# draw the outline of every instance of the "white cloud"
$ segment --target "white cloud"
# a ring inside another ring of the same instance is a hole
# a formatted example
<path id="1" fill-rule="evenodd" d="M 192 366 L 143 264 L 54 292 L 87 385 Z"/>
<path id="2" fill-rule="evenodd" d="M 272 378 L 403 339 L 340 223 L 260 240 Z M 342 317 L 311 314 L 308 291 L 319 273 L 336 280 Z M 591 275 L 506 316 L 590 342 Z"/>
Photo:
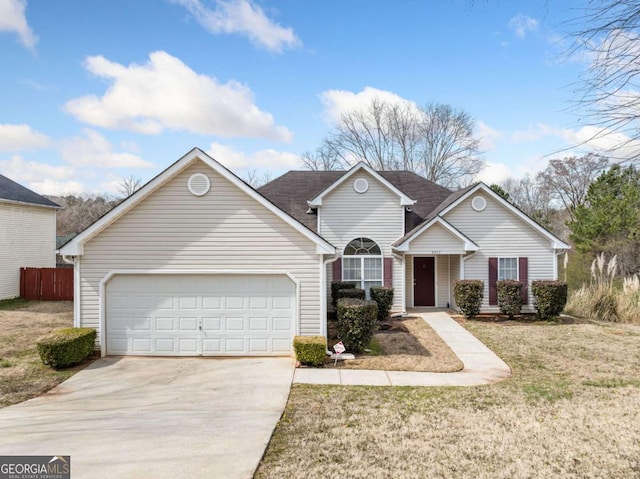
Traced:
<path id="1" fill-rule="evenodd" d="M 212 77 L 196 73 L 180 60 L 163 51 L 150 53 L 149 61 L 143 65 L 133 64 L 126 66 L 108 60 L 101 56 L 87 57 L 86 68 L 96 76 L 110 80 L 112 84 L 102 97 L 89 95 L 71 100 L 65 104 L 66 111 L 85 123 L 106 128 L 129 130 L 149 134 L 158 134 L 165 130 L 183 130 L 201 134 L 228 137 L 260 137 L 289 142 L 293 136 L 287 128 L 275 125 L 272 115 L 259 109 L 253 102 L 253 94 L 247 86 L 234 81 L 222 84 Z"/>
<path id="2" fill-rule="evenodd" d="M 538 30 L 538 21 L 535 19 L 521 13 L 516 16 L 510 19 L 508 25 L 511 30 L 515 33 L 517 37 L 521 38 L 525 37 L 527 32 L 534 31 Z"/>
<path id="3" fill-rule="evenodd" d="M 543 123 L 537 123 L 529 126 L 526 130 L 517 130 L 511 134 L 511 141 L 516 143 L 536 141 L 548 136 L 553 136 L 564 137 L 564 130 L 552 127 Z"/>
<path id="4" fill-rule="evenodd" d="M 509 166 L 503 163 L 495 163 L 487 161 L 483 170 L 474 177 L 475 181 L 481 181 L 489 185 L 496 183 L 498 183 L 507 178 L 513 176 L 513 173 Z"/>
<path id="5" fill-rule="evenodd" d="M 47 147 L 50 143 L 49 137 L 33 129 L 29 125 L 23 124 L 0 124 L 0 151 L 9 152 L 42 148 Z"/>
<path id="6" fill-rule="evenodd" d="M 17 182 L 24 185 L 40 194 L 77 194 L 85 192 L 85 187 L 80 183 L 72 179 L 76 174 L 75 170 L 71 167 L 67 165 L 57 166 L 39 162 L 25 160 L 21 156 L 15 155 L 7 160 L 0 160 L 0 172 L 4 175 Z"/>
<path id="7" fill-rule="evenodd" d="M 144 160 L 138 156 L 131 153 L 123 152 L 114 152 L 111 145 L 107 139 L 95 130 L 87 129 L 83 129 L 84 135 L 62 141 L 61 154 L 64 160 L 71 165 L 76 166 L 98 167 L 103 168 L 152 168 L 154 164 Z"/>
<path id="8" fill-rule="evenodd" d="M 344 90 L 329 90 L 321 93 L 320 98 L 325 107 L 325 117 L 328 122 L 338 122 L 343 114 L 345 113 L 364 108 L 370 105 L 373 99 L 378 99 L 392 105 L 398 104 L 407 106 L 413 109 L 417 112 L 418 107 L 415 102 L 405 99 L 392 92 L 371 87 L 366 87 L 360 92 L 356 93 Z"/>
<path id="9" fill-rule="evenodd" d="M 253 44 L 279 53 L 285 48 L 291 48 L 301 45 L 300 41 L 295 34 L 292 28 L 284 28 L 270 20 L 259 6 L 248 0 L 217 0 L 215 9 L 210 9 L 203 5 L 202 0 L 169 0 L 173 3 L 181 5 L 187 9 L 197 22 L 210 32 L 214 34 L 238 34 L 246 36 Z"/>
<path id="10" fill-rule="evenodd" d="M 636 159 L 640 154 L 640 141 L 631 138 L 623 133 L 604 128 L 593 126 L 585 126 L 578 130 L 564 130 L 563 136 L 567 142 L 578 148 L 613 157 L 617 159 Z"/>
<path id="11" fill-rule="evenodd" d="M 37 41 L 37 38 L 29 26 L 25 15 L 25 11 L 27 4 L 26 0 L 0 0 L 0 32 L 7 32 L 16 33 L 19 37 L 22 44 L 28 48 L 33 49 Z"/>
<path id="12" fill-rule="evenodd" d="M 294 153 L 277 151 L 272 149 L 262 150 L 252 154 L 247 154 L 228 146 L 217 143 L 212 143 L 207 153 L 226 167 L 235 172 L 244 169 L 266 169 L 275 171 L 280 170 L 287 170 L 301 167 L 300 156 Z"/>
<path id="13" fill-rule="evenodd" d="M 496 140 L 501 138 L 505 135 L 501 132 L 492 128 L 485 123 L 481 121 L 477 121 L 476 126 L 476 136 L 480 137 L 480 150 L 485 151 L 493 150 L 496 148 L 495 141 Z"/>

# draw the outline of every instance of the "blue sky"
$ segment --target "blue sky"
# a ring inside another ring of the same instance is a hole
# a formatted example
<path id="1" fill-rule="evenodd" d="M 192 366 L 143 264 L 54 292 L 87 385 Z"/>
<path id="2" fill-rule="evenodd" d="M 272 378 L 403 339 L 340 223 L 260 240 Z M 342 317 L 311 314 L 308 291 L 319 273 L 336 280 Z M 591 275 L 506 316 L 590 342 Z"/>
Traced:
<path id="1" fill-rule="evenodd" d="M 147 181 L 196 145 L 243 177 L 249 169 L 274 175 L 300 167 L 298 154 L 316 149 L 340 113 L 366 103 L 373 96 L 422 104 L 441 102 L 465 109 L 476 120 L 487 166 L 478 178 L 491 183 L 543 169 L 549 158 L 594 150 L 607 145 L 591 142 L 576 150 L 572 146 L 590 137 L 590 126 L 580 123 L 579 111 L 571 110 L 576 81 L 587 66 L 577 55 L 566 59 L 566 20 L 576 16 L 582 1 L 502 1 L 444 0 L 440 1 L 290 0 L 58 0 L 0 0 L 0 56 L 3 66 L 0 81 L 0 172 L 42 194 L 115 192 L 121 177 L 133 175 Z"/>

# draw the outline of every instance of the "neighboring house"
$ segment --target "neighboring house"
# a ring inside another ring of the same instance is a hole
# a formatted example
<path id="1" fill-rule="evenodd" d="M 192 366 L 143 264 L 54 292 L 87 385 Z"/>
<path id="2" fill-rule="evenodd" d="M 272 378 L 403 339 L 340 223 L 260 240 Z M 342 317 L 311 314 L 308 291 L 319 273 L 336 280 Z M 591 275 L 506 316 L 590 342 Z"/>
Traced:
<path id="1" fill-rule="evenodd" d="M 20 267 L 55 267 L 56 212 L 60 207 L 53 202 L 0 174 L 0 300 L 17 297 L 20 293 Z"/>
<path id="2" fill-rule="evenodd" d="M 410 172 L 376 172 L 361 163 L 344 172 L 291 171 L 256 191 L 199 149 L 194 149 L 60 249 L 60 254 L 75 262 L 75 325 L 97 328 L 102 354 L 177 355 L 290 355 L 292 335 L 325 335 L 329 287 L 331 280 L 355 281 L 365 288 L 379 284 L 396 288 L 393 309 L 400 312 L 413 307 L 455 307 L 451 285 L 456 278 L 479 279 L 485 281 L 484 311 L 497 311 L 495 285 L 497 279 L 556 279 L 557 257 L 569 247 L 481 183 L 454 193 Z M 526 291 L 527 309 L 531 309 L 531 294 Z"/>

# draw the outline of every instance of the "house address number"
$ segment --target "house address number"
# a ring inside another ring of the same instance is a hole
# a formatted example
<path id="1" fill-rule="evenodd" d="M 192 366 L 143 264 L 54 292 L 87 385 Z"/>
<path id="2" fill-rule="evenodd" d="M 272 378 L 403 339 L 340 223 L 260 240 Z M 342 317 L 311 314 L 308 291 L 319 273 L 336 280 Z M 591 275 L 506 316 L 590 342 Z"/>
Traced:
<path id="1" fill-rule="evenodd" d="M 436 255 L 441 254 L 441 251 L 433 251 L 430 253 Z"/>

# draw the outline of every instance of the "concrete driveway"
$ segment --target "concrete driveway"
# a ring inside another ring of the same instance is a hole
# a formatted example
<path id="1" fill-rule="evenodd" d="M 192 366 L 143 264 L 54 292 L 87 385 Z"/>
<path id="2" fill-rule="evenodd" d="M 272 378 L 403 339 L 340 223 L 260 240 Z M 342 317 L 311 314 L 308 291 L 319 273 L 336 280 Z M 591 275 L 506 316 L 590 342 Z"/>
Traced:
<path id="1" fill-rule="evenodd" d="M 287 358 L 225 359 L 176 358 L 102 358 L 41 397 L 0 410 L 0 455 L 71 455 L 71 478 L 251 478 L 285 406 L 293 375 L 293 359 Z"/>

